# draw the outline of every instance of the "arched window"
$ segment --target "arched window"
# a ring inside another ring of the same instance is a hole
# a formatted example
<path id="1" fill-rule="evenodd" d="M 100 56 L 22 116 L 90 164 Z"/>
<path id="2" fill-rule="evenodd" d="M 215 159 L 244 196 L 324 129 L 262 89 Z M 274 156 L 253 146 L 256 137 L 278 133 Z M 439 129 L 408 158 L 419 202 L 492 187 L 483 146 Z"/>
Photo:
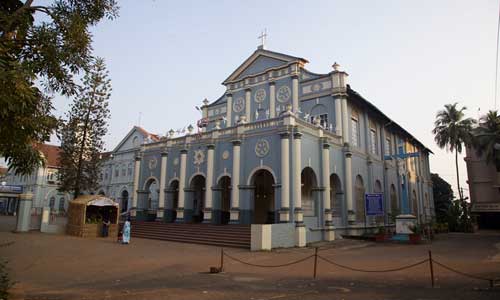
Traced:
<path id="1" fill-rule="evenodd" d="M 365 190 L 364 183 L 362 178 L 359 174 L 356 178 L 355 183 L 355 194 L 354 192 L 356 207 L 356 221 L 359 222 L 365 222 Z"/>
<path id="2" fill-rule="evenodd" d="M 129 163 L 128 166 L 128 176 L 131 176 L 132 174 L 132 163 Z"/>
<path id="3" fill-rule="evenodd" d="M 331 208 L 333 212 L 333 216 L 336 217 L 340 217 L 342 213 L 341 211 L 342 189 L 340 179 L 338 175 L 333 173 L 330 177 L 330 194 Z"/>
<path id="4" fill-rule="evenodd" d="M 357 111 L 353 110 L 351 116 L 351 145 L 354 147 L 358 147 L 360 146 L 359 141 L 359 113 L 358 115 Z"/>
<path id="5" fill-rule="evenodd" d="M 51 210 L 54 209 L 55 205 L 55 199 L 56 201 L 55 197 L 52 196 L 49 201 L 49 206 Z"/>
<path id="6" fill-rule="evenodd" d="M 58 211 L 61 213 L 65 211 L 65 198 L 63 197 L 61 197 L 59 201 L 59 206 Z"/>
<path id="7" fill-rule="evenodd" d="M 394 184 L 391 184 L 390 191 L 391 214 L 395 214 L 399 213 L 398 204 L 398 199 L 396 189 Z"/>

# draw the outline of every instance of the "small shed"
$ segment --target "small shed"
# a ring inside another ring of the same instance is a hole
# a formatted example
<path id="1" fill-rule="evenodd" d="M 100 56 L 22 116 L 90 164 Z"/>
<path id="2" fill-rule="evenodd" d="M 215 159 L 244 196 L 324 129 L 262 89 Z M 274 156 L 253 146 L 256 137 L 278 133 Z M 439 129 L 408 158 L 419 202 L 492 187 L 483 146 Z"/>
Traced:
<path id="1" fill-rule="evenodd" d="M 109 198 L 99 195 L 83 195 L 69 202 L 67 219 L 66 232 L 69 235 L 84 237 L 102 237 L 102 232 L 103 220 L 109 220 L 110 224 L 108 233 L 108 237 L 115 238 L 118 236 L 119 204 Z"/>

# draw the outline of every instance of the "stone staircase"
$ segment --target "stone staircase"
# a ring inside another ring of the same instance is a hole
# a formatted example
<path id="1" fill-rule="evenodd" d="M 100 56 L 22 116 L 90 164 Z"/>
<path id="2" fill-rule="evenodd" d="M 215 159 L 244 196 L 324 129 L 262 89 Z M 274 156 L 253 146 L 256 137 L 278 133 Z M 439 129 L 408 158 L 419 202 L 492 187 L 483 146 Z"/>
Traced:
<path id="1" fill-rule="evenodd" d="M 132 221 L 131 237 L 170 241 L 218 246 L 225 247 L 250 248 L 251 240 L 251 232 L 250 225 L 224 225 L 202 224 L 169 223 L 159 222 L 152 222 Z"/>

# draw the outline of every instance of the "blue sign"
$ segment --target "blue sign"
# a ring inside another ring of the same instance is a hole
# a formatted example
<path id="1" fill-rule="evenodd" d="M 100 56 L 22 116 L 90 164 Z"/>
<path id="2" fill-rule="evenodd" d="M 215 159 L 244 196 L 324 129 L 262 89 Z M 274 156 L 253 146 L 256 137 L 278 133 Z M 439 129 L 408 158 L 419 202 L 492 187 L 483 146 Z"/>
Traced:
<path id="1" fill-rule="evenodd" d="M 375 216 L 384 215 L 383 200 L 383 194 L 379 193 L 374 193 L 376 194 L 365 194 L 365 201 L 366 215 L 369 216 Z"/>
<path id="2" fill-rule="evenodd" d="M 19 194 L 23 192 L 23 188 L 22 186 L 14 185 L 0 185 L 0 193 L 17 193 Z"/>

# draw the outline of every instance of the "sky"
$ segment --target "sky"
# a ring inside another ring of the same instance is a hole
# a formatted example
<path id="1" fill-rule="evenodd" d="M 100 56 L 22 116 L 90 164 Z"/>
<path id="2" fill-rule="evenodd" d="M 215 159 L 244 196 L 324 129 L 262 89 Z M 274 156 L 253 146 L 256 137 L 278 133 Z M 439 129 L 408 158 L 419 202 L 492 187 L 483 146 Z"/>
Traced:
<path id="1" fill-rule="evenodd" d="M 309 59 L 306 69 L 318 73 L 330 72 L 332 63 L 338 62 L 349 75 L 349 84 L 358 92 L 406 129 L 435 153 L 431 157 L 431 171 L 439 174 L 455 187 L 454 155 L 438 148 L 431 132 L 436 113 L 446 104 L 456 102 L 467 107 L 468 117 L 476 118 L 494 107 L 495 56 L 499 0 L 432 0 L 412 1 L 408 0 L 298 1 L 234 1 L 213 1 L 120 0 L 120 18 L 102 22 L 92 29 L 94 54 L 105 59 L 113 86 L 110 102 L 111 116 L 108 134 L 105 139 L 108 150 L 112 150 L 134 125 L 139 125 L 151 132 L 164 135 L 168 130 L 181 128 L 196 122 L 201 116 L 195 108 L 204 98 L 213 101 L 223 94 L 226 89 L 220 83 L 257 49 L 261 30 L 267 29 L 267 49 Z M 56 114 L 61 115 L 68 109 L 71 99 L 55 97 Z M 467 190 L 465 161 L 460 157 L 461 184 Z"/>

